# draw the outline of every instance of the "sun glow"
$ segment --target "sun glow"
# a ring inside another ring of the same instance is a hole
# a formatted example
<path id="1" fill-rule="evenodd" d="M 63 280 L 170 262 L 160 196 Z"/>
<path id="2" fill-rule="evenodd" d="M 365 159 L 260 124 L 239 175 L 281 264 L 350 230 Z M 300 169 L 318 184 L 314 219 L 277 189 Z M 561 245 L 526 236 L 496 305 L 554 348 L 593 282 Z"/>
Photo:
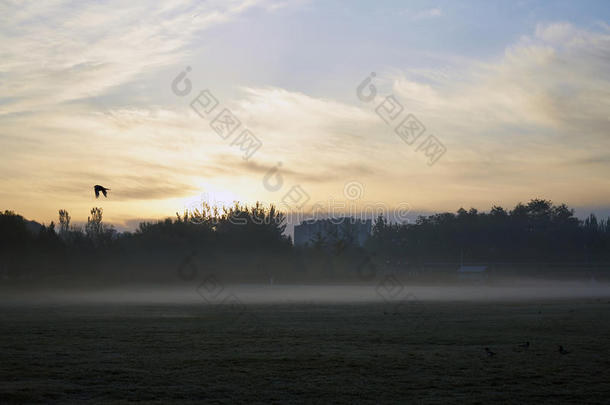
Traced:
<path id="1" fill-rule="evenodd" d="M 183 208 L 190 211 L 201 208 L 204 203 L 212 207 L 222 208 L 224 206 L 231 206 L 235 204 L 235 202 L 242 202 L 240 196 L 227 189 L 218 187 L 207 182 L 203 182 L 197 186 L 201 191 L 199 194 L 187 197 L 188 198 L 183 199 Z"/>

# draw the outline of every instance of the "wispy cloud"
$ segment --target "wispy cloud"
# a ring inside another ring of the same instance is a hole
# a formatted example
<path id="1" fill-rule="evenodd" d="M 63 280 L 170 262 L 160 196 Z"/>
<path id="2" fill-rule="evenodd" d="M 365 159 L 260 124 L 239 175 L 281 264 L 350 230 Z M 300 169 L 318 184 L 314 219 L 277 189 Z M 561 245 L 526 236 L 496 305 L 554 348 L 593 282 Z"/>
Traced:
<path id="1" fill-rule="evenodd" d="M 539 24 L 533 36 L 527 36 L 506 49 L 504 56 L 495 62 L 483 61 L 455 68 L 455 73 L 431 82 L 417 81 L 404 73 L 394 75 L 393 90 L 409 109 L 441 134 L 453 152 L 445 163 L 454 172 L 445 179 L 464 186 L 473 182 L 488 189 L 497 186 L 504 199 L 512 195 L 528 196 L 533 190 L 556 199 L 568 198 L 572 203 L 583 204 L 601 200 L 610 201 L 610 195 L 602 190 L 609 186 L 607 174 L 610 168 L 604 161 L 595 160 L 600 169 L 592 172 L 587 161 L 597 155 L 600 148 L 606 150 L 610 145 L 607 129 L 609 120 L 607 111 L 610 106 L 610 37 L 607 33 L 586 31 L 565 23 Z M 583 166 L 565 171 L 565 164 L 576 156 Z"/>
<path id="2" fill-rule="evenodd" d="M 117 86 L 125 84 L 146 72 L 177 63 L 189 53 L 188 46 L 200 32 L 215 25 L 228 22 L 253 7 L 260 6 L 271 7 L 275 2 L 250 0 L 196 2 L 174 1 L 155 4 L 136 0 L 128 3 L 112 0 L 104 3 L 56 1 L 42 3 L 33 1 L 3 3 L 0 7 L 0 64 L 1 79 L 0 88 L 0 114 L 39 110 L 61 103 L 98 96 Z"/>
<path id="3" fill-rule="evenodd" d="M 407 9 L 402 11 L 401 14 L 407 16 L 412 20 L 415 21 L 434 18 L 441 17 L 442 15 L 442 9 L 439 7 L 433 7 L 435 8 L 430 8 L 416 11 Z"/>

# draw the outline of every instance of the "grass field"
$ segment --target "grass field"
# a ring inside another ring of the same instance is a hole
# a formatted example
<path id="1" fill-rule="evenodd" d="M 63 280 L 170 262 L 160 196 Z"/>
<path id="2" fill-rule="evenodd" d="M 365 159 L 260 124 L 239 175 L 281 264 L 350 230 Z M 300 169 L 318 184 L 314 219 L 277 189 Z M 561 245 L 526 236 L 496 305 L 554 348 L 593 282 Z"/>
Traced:
<path id="1" fill-rule="evenodd" d="M 418 302 L 391 309 L 381 304 L 312 304 L 250 305 L 242 310 L 205 305 L 83 304 L 1 305 L 1 328 L 0 403 L 128 402 L 137 400 L 164 403 L 205 402 L 214 403 L 516 403 L 608 403 L 610 399 L 610 302 L 606 298 L 516 302 Z M 571 353 L 562 356 L 556 349 L 560 343 Z M 483 348 L 489 347 L 498 354 L 487 358 Z M 518 343 L 531 341 L 530 349 L 519 349 Z"/>

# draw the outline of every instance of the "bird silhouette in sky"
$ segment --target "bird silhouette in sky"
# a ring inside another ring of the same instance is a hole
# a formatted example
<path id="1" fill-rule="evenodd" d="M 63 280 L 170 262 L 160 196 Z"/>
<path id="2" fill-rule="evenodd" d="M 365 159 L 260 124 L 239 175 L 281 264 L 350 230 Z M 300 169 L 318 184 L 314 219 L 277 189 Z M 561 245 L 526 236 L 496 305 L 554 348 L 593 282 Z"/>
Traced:
<path id="1" fill-rule="evenodd" d="M 94 190 L 96 198 L 99 198 L 100 192 L 105 196 L 103 197 L 107 197 L 107 191 L 111 189 L 107 188 L 106 188 L 100 185 L 95 185 L 94 188 Z"/>

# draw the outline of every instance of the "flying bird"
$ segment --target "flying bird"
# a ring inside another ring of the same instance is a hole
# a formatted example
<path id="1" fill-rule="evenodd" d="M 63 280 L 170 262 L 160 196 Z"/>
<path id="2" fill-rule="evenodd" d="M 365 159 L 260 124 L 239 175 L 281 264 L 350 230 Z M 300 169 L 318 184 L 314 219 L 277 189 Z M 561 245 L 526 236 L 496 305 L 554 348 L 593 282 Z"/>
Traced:
<path id="1" fill-rule="evenodd" d="M 107 191 L 111 189 L 107 188 L 106 188 L 100 185 L 95 185 L 94 188 L 94 190 L 96 198 L 99 198 L 100 191 L 104 196 L 105 197 L 107 197 Z"/>
<path id="2" fill-rule="evenodd" d="M 527 341 L 524 343 L 519 345 L 520 348 L 527 349 L 530 347 L 530 343 L 531 342 Z"/>
<path id="3" fill-rule="evenodd" d="M 559 345 L 558 352 L 563 355 L 570 353 L 570 352 L 564 349 L 562 345 Z"/>
<path id="4" fill-rule="evenodd" d="M 485 350 L 488 357 L 492 357 L 496 355 L 496 353 L 492 351 L 488 348 L 486 346 Z"/>

